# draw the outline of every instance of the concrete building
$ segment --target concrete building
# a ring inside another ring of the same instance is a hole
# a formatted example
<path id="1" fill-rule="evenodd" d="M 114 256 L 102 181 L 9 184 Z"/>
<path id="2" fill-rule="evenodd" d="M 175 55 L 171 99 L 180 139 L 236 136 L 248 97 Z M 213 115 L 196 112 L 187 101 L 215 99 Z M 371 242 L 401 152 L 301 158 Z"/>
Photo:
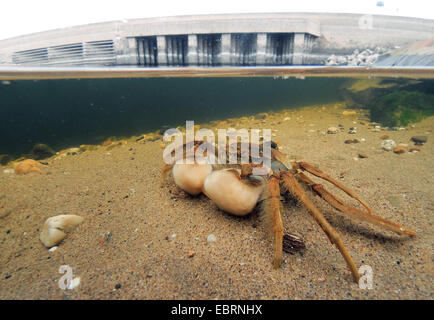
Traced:
<path id="1" fill-rule="evenodd" d="M 425 19 L 351 14 L 277 13 L 275 14 L 239 14 L 187 16 L 117 21 L 78 26 L 27 35 L 0 41 L 0 65 L 31 66 L 130 66 L 154 68 L 161 66 L 167 67 L 174 66 L 256 66 L 325 65 L 331 55 L 344 56 L 369 48 L 374 52 L 411 44 L 416 41 L 434 38 L 434 21 Z"/>

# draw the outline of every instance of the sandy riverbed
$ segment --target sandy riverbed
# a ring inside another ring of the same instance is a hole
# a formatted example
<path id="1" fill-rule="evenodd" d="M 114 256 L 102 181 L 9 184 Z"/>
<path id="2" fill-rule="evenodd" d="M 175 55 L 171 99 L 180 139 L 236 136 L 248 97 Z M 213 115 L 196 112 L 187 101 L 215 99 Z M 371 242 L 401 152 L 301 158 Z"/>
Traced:
<path id="1" fill-rule="evenodd" d="M 136 142 L 134 138 L 115 148 L 104 147 L 55 160 L 51 157 L 43 168 L 44 174 L 17 175 L 0 171 L 0 299 L 408 299 L 433 299 L 433 249 L 434 171 L 433 167 L 434 151 L 431 131 L 434 126 L 434 116 L 404 130 L 372 132 L 365 117 L 359 112 L 355 115 L 342 115 L 343 108 L 317 106 L 269 114 L 265 120 L 233 120 L 239 128 L 270 128 L 276 130 L 274 139 L 280 142 L 290 159 L 303 160 L 315 164 L 354 190 L 371 205 L 377 215 L 404 225 L 418 233 L 416 238 L 401 237 L 376 227 L 350 220 L 319 199 L 314 201 L 342 237 L 357 265 L 367 264 L 373 268 L 373 290 L 362 290 L 354 283 L 343 259 L 305 209 L 288 201 L 284 202 L 283 218 L 286 230 L 302 237 L 307 245 L 304 252 L 293 255 L 284 253 L 284 263 L 278 271 L 272 268 L 273 246 L 258 213 L 244 218 L 237 218 L 221 212 L 203 195 L 191 197 L 174 187 L 170 175 L 160 188 L 160 170 L 162 162 L 161 140 Z M 86 218 L 52 253 L 39 242 L 39 233 L 46 218 L 60 214 L 76 214 Z M 396 154 L 382 150 L 380 137 L 385 134 L 398 143 L 404 143 L 412 147 L 411 136 L 426 135 L 428 140 L 418 153 Z M 73 290 L 60 290 L 57 280 L 62 276 L 58 272 L 60 265 L 69 265 L 81 280 L 80 285 Z M 341 133 L 326 134 L 327 127 L 339 125 L 345 127 Z M 345 139 L 363 139 L 367 140 L 356 144 L 344 144 Z M 216 243 L 206 243 L 208 234 L 216 235 Z M 347 134 L 349 127 L 357 127 L 357 134 Z M 365 153 L 369 158 L 359 159 L 357 153 Z M 190 250 L 196 252 L 192 258 L 188 256 Z"/>

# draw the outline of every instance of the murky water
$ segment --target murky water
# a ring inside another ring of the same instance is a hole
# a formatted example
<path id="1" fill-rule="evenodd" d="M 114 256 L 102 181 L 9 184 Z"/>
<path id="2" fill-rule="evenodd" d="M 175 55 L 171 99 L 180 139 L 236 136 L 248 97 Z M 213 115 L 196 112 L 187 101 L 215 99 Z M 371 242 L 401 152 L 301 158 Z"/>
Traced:
<path id="1" fill-rule="evenodd" d="M 44 143 L 56 150 L 87 144 L 99 144 L 109 137 L 127 137 L 170 127 L 183 126 L 186 120 L 193 120 L 197 123 L 254 115 L 261 112 L 275 111 L 345 101 L 349 108 L 358 107 L 373 111 L 375 121 L 382 120 L 385 126 L 390 125 L 387 114 L 376 117 L 376 109 L 373 104 L 378 103 L 379 95 L 389 95 L 395 92 L 413 92 L 415 103 L 409 106 L 416 113 L 427 116 L 433 114 L 432 96 L 434 88 L 432 80 L 417 81 L 411 80 L 382 79 L 373 81 L 360 81 L 349 78 L 309 78 L 305 79 L 241 78 L 169 78 L 167 79 L 92 79 L 3 81 L 0 87 L 0 154 L 8 154 L 14 157 L 29 153 L 35 144 Z M 392 105 L 389 110 L 390 117 L 394 117 L 393 113 L 399 112 Z M 400 102 L 400 97 L 396 97 L 395 101 L 381 102 L 390 105 Z M 364 87 L 354 87 L 353 83 L 362 83 Z M 416 117 L 409 120 L 420 120 L 421 117 Z M 411 96 L 403 99 L 411 100 Z M 399 122 L 392 126 L 400 126 Z"/>

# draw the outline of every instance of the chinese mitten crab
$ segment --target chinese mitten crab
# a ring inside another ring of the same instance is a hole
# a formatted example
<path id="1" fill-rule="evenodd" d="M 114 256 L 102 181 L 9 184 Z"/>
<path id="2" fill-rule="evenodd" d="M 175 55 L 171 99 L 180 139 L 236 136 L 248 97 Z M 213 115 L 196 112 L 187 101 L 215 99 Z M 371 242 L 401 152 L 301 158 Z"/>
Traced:
<path id="1" fill-rule="evenodd" d="M 331 243 L 336 246 L 344 258 L 356 283 L 360 277 L 356 264 L 347 250 L 340 236 L 310 199 L 304 189 L 309 189 L 336 209 L 352 217 L 384 228 L 400 235 L 416 236 L 415 232 L 395 223 L 386 220 L 372 214 L 371 208 L 351 190 L 325 173 L 321 170 L 306 162 L 292 162 L 289 167 L 284 164 L 286 158 L 278 149 L 277 145 L 271 141 L 271 169 L 266 176 L 253 175 L 254 164 L 244 164 L 229 168 L 216 169 L 208 163 L 201 163 L 185 164 L 177 162 L 163 165 L 162 178 L 171 169 L 176 185 L 188 193 L 196 195 L 202 192 L 209 198 L 222 210 L 235 215 L 245 215 L 251 212 L 257 204 L 271 222 L 274 239 L 274 257 L 273 264 L 274 268 L 278 268 L 282 261 L 282 252 L 284 240 L 282 216 L 281 194 L 287 194 L 294 198 L 306 208 L 326 234 Z M 322 185 L 315 182 L 305 173 L 311 174 L 332 184 L 360 203 L 365 210 L 350 206 L 328 191 Z M 195 141 L 191 148 L 195 150 L 207 143 L 203 141 Z M 239 145 L 237 149 L 239 154 Z"/>

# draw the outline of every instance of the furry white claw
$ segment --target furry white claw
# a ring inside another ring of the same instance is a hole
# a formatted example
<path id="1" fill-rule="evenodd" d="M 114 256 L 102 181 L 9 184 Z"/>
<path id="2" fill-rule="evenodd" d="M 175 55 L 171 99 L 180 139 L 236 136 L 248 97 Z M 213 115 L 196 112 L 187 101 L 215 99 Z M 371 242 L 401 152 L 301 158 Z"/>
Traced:
<path id="1" fill-rule="evenodd" d="M 206 177 L 203 187 L 203 191 L 221 210 L 235 215 L 242 216 L 251 212 L 257 203 L 260 196 L 264 188 L 262 184 L 258 185 L 254 185 L 240 179 L 239 171 L 233 169 L 215 170 Z"/>
<path id="2" fill-rule="evenodd" d="M 175 184 L 183 190 L 192 195 L 196 195 L 202 192 L 202 187 L 205 179 L 213 170 L 210 164 L 196 164 L 175 164 L 172 170 L 172 173 L 174 178 Z"/>

